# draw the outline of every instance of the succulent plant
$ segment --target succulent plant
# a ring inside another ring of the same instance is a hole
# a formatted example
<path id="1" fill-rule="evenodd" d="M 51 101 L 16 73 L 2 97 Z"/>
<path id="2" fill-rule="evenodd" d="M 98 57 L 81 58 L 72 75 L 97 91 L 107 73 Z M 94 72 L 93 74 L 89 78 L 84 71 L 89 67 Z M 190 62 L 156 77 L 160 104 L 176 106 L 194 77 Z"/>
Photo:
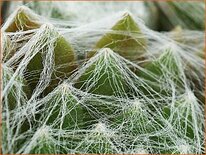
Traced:
<path id="1" fill-rule="evenodd" d="M 18 8 L 8 19 L 3 27 L 3 78 L 2 107 L 2 154 L 86 154 L 90 153 L 101 154 L 198 154 L 204 153 L 204 88 L 202 83 L 205 77 L 203 73 L 205 68 L 203 58 L 199 56 L 197 51 L 201 50 L 204 38 L 201 32 L 187 31 L 182 30 L 177 34 L 178 30 L 168 33 L 155 32 L 146 27 L 143 22 L 135 17 L 130 13 L 118 14 L 96 22 L 82 24 L 71 27 L 72 20 L 62 26 L 62 18 L 55 14 L 56 18 L 61 18 L 60 22 L 40 16 L 24 6 Z M 196 34 L 197 40 L 190 39 L 186 34 Z M 87 51 L 87 59 L 77 57 Z M 157 9 L 155 3 L 146 3 Z M 41 2 L 37 2 L 35 7 L 41 7 Z M 197 28 L 203 28 L 196 22 Z M 187 21 L 192 20 L 190 15 Z"/>

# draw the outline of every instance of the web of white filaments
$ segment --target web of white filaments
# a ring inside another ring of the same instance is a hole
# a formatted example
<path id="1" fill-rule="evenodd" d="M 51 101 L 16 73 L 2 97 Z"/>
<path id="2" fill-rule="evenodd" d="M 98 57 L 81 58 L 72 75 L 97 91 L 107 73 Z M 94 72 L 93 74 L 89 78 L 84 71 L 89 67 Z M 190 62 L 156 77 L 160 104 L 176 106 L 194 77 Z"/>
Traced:
<path id="1" fill-rule="evenodd" d="M 135 19 L 142 33 L 136 33 L 111 30 L 110 26 L 118 20 L 120 13 L 109 18 L 74 28 L 55 28 L 50 24 L 45 24 L 36 30 L 13 32 L 15 33 L 3 32 L 3 89 L 3 113 L 2 117 L 3 143 L 3 153 L 59 153 L 133 153 L 139 154 L 156 153 L 188 154 L 189 153 L 200 154 L 204 152 L 204 63 L 204 59 L 198 55 L 199 49 L 190 45 L 178 42 L 174 35 L 155 32 L 147 28 L 141 20 Z M 97 41 L 106 33 L 125 35 L 125 41 L 131 36 L 145 52 L 138 57 L 132 57 L 125 58 L 106 46 L 98 49 L 96 54 L 90 58 L 84 56 L 91 51 Z M 70 75 L 66 74 L 64 78 L 58 76 L 58 72 L 64 72 L 58 69 L 65 66 L 55 66 L 55 60 L 59 55 L 54 53 L 59 34 L 64 36 L 71 45 L 76 56 L 75 61 L 78 66 Z M 40 55 L 42 68 L 28 72 L 28 66 L 36 55 Z M 58 84 L 50 92 L 45 93 L 46 88 L 50 87 L 51 81 L 58 79 Z M 37 81 L 34 89 L 30 89 L 32 80 Z M 199 32 L 198 37 L 202 36 L 204 43 L 204 33 Z M 140 42 L 141 38 L 145 38 L 146 45 Z"/>

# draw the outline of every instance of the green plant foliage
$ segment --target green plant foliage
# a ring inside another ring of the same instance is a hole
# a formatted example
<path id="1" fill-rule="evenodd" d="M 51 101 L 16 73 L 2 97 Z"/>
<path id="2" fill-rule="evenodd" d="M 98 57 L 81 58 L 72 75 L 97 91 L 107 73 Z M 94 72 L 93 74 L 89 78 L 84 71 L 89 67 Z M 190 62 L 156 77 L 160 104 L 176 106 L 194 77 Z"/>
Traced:
<path id="1" fill-rule="evenodd" d="M 30 84 L 32 89 L 34 90 L 40 78 L 41 74 L 41 73 L 46 66 L 45 65 L 44 58 L 46 57 L 50 60 L 47 61 L 51 61 L 54 68 L 53 69 L 54 71 L 51 76 L 51 80 L 50 84 L 45 93 L 47 93 L 57 86 L 60 81 L 68 77 L 76 67 L 76 57 L 74 51 L 71 46 L 66 40 L 66 39 L 57 32 L 51 28 L 46 27 L 44 33 L 46 34 L 41 37 L 43 38 L 38 38 L 37 44 L 42 44 L 42 47 L 40 47 L 39 51 L 32 59 L 29 63 L 27 67 L 27 72 L 32 73 L 28 78 L 29 78 Z M 52 38 L 47 37 L 47 33 L 52 33 L 51 35 L 55 36 L 54 41 L 51 45 L 50 40 L 48 40 Z M 46 42 L 41 43 L 42 39 Z M 48 55 L 51 57 L 47 57 Z"/>
<path id="2" fill-rule="evenodd" d="M 83 73 L 79 73 L 81 74 L 77 81 L 76 80 L 75 87 L 76 87 L 88 92 L 101 95 L 105 95 L 109 96 L 113 95 L 120 96 L 126 92 L 128 92 L 130 88 L 127 87 L 127 82 L 123 72 L 124 68 L 120 64 L 114 53 L 109 49 L 104 49 L 98 53 L 95 57 L 91 59 L 91 62 L 90 62 L 86 65 Z M 87 91 L 87 86 L 89 86 L 89 88 Z"/>
<path id="3" fill-rule="evenodd" d="M 126 13 L 122 16 L 122 17 L 111 29 L 112 31 L 107 33 L 97 42 L 95 46 L 95 50 L 89 53 L 88 52 L 88 57 L 91 57 L 98 49 L 105 48 L 109 48 L 120 55 L 130 60 L 134 60 L 141 56 L 145 51 L 147 43 L 147 41 L 146 37 L 142 34 L 141 30 L 138 25 L 131 16 L 130 14 Z"/>
<path id="4" fill-rule="evenodd" d="M 14 12 L 13 16 L 5 26 L 4 28 L 6 32 L 10 32 L 25 31 L 39 28 L 41 25 L 41 23 L 39 17 L 35 14 L 29 9 L 26 7 L 22 7 L 24 6 L 20 7 L 15 11 L 17 12 Z"/>

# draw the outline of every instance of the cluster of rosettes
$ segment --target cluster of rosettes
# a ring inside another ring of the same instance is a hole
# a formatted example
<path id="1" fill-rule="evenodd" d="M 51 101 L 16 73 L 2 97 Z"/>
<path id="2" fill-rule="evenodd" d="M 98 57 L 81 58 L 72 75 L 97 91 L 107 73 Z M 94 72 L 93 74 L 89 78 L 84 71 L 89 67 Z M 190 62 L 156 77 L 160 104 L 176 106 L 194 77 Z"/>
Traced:
<path id="1" fill-rule="evenodd" d="M 190 153 L 199 154 L 204 153 L 204 56 L 204 32 L 197 31 L 193 32 L 179 29 L 169 33 L 159 33 L 147 28 L 141 20 L 135 17 L 130 12 L 119 13 L 101 20 L 76 27 L 62 26 L 36 14 L 27 7 L 22 6 L 17 9 L 8 19 L 2 28 L 3 72 L 3 107 L 2 124 L 3 138 L 2 147 L 3 153 L 22 153 L 49 154 L 86 153 L 109 154 L 115 153 L 142 154 L 186 154 Z"/>

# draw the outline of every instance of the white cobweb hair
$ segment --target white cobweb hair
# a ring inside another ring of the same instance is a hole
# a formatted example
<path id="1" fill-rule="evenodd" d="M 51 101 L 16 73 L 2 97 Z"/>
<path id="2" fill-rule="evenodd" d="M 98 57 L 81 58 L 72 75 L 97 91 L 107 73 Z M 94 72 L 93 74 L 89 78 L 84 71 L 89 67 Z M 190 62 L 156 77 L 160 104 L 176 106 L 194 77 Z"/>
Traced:
<path id="1" fill-rule="evenodd" d="M 111 17 L 74 28 L 56 28 L 47 24 L 34 31 L 33 34 L 23 46 L 18 48 L 17 52 L 3 64 L 3 109 L 2 113 L 3 135 L 3 153 L 46 153 L 50 154 L 57 153 L 96 153 L 100 154 L 117 153 L 149 153 L 153 154 L 158 153 L 187 154 L 189 153 L 200 154 L 204 152 L 204 112 L 203 103 L 196 95 L 191 85 L 196 85 L 196 81 L 201 82 L 205 75 L 203 74 L 204 66 L 204 61 L 195 52 L 198 48 L 188 46 L 176 42 L 173 38 L 161 33 L 155 32 L 147 28 L 140 19 L 136 20 L 143 34 L 137 34 L 124 32 L 112 31 L 111 28 L 121 17 L 123 13 L 119 13 Z M 68 41 L 69 39 L 77 54 L 81 56 L 84 51 L 90 51 L 97 41 L 107 32 L 125 34 L 131 36 L 136 39 L 146 36 L 148 43 L 144 56 L 144 60 L 131 62 L 108 48 L 103 48 L 96 52 L 98 53 L 87 61 L 85 57 L 81 58 L 79 67 L 74 74 L 61 83 L 50 93 L 44 96 L 40 95 L 51 81 L 51 75 L 54 70 L 54 61 L 53 52 L 55 47 L 56 33 L 51 33 L 57 29 Z M 26 66 L 38 52 L 43 52 L 45 57 L 43 57 L 43 68 L 36 88 L 32 92 L 30 97 L 25 94 L 24 87 L 28 84 L 24 83 Z M 108 84 L 111 89 L 116 91 L 111 95 L 107 95 L 98 93 L 98 82 L 102 85 Z M 152 70 L 145 68 L 145 64 L 150 64 L 155 63 L 163 73 L 157 76 Z M 88 75 L 83 82 L 83 86 L 77 89 L 76 84 L 81 76 L 85 74 L 91 66 Z M 9 36 L 20 34 L 24 35 L 26 32 L 8 33 L 4 32 L 4 35 Z M 103 75 L 107 75 L 108 83 L 99 81 Z M 15 100 L 17 104 L 13 109 L 9 109 L 9 104 Z M 192 76 L 188 75 L 187 70 L 192 71 Z M 205 89 L 201 89 L 196 91 L 203 93 Z M 151 81 L 144 77 L 149 77 L 155 81 Z M 172 69 L 175 63 L 176 70 Z M 140 73 L 147 76 L 139 76 Z M 194 81 L 189 80 L 194 77 Z M 166 59 L 162 60 L 165 55 Z M 174 74 L 178 71 L 178 75 Z"/>

